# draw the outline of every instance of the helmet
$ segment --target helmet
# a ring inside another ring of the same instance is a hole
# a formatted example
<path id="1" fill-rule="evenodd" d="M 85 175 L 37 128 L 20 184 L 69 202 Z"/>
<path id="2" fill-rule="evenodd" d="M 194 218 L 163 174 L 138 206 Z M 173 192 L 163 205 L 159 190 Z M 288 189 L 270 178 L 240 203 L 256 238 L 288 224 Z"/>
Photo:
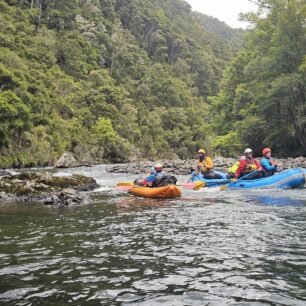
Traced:
<path id="1" fill-rule="evenodd" d="M 245 149 L 245 153 L 244 151 L 245 154 L 250 153 L 252 153 L 253 152 L 251 148 L 249 148 Z"/>
<path id="2" fill-rule="evenodd" d="M 262 151 L 262 155 L 264 156 L 268 153 L 272 151 L 271 150 L 270 148 L 264 148 Z"/>
<path id="3" fill-rule="evenodd" d="M 239 160 L 245 160 L 247 158 L 244 156 L 240 156 Z"/>
<path id="4" fill-rule="evenodd" d="M 163 165 L 160 163 L 156 163 L 154 166 L 155 170 L 157 168 L 163 168 Z"/>
<path id="5" fill-rule="evenodd" d="M 205 154 L 206 153 L 205 149 L 199 149 L 197 153 L 200 154 Z"/>

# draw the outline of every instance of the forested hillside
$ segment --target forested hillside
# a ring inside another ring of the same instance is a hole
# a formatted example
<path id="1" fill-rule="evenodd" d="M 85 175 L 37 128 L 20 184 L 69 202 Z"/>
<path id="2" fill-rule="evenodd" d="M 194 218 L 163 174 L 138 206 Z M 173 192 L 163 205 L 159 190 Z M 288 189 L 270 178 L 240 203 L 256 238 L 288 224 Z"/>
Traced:
<path id="1" fill-rule="evenodd" d="M 259 153 L 260 149 L 265 146 L 272 147 L 275 153 L 282 155 L 306 155 L 306 4 L 305 0 L 258 0 L 261 14 L 249 14 L 244 17 L 253 24 L 253 29 L 247 35 L 244 49 L 239 52 L 227 70 L 221 86 L 221 90 L 217 97 L 211 99 L 211 109 L 215 116 L 214 131 L 219 136 L 214 139 L 213 147 L 225 155 L 232 155 L 245 146 L 251 146 Z"/>
<path id="2" fill-rule="evenodd" d="M 226 37 L 217 34 L 200 23 L 199 18 L 192 13 L 189 4 L 180 0 L 29 0 L 0 0 L 0 166 L 49 165 L 66 150 L 73 151 L 80 160 L 123 161 L 133 158 L 191 157 L 199 146 L 209 145 L 211 141 L 211 114 L 206 103 L 207 97 L 217 94 L 224 69 L 241 43 L 234 34 Z"/>
<path id="3" fill-rule="evenodd" d="M 206 15 L 198 12 L 194 12 L 194 14 L 200 22 L 204 30 L 212 34 L 218 38 L 225 40 L 229 45 L 227 50 L 229 57 L 232 57 L 232 52 L 235 52 L 240 49 L 243 45 L 244 40 L 243 38 L 245 31 L 242 29 L 234 29 L 229 26 L 225 23 L 211 16 Z"/>

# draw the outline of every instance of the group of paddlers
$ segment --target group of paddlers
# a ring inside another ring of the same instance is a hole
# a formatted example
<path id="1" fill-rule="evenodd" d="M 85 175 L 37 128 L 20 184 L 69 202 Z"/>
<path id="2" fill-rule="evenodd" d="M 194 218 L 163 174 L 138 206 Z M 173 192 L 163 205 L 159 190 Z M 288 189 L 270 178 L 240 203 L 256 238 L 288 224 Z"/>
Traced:
<path id="1" fill-rule="evenodd" d="M 227 178 L 234 181 L 247 175 L 248 180 L 256 179 L 271 176 L 277 171 L 277 164 L 271 157 L 272 152 L 270 148 L 265 148 L 261 151 L 263 156 L 259 163 L 254 157 L 252 149 L 248 148 L 244 151 L 244 155 L 229 168 L 227 174 Z M 159 187 L 172 184 L 176 184 L 177 180 L 175 176 L 167 174 L 163 171 L 163 165 L 160 163 L 156 163 L 148 172 L 145 178 L 136 179 L 134 183 L 137 185 L 151 187 Z M 197 153 L 199 158 L 196 169 L 193 173 L 194 177 L 198 175 L 205 179 L 221 179 L 224 177 L 219 173 L 214 171 L 214 165 L 212 159 L 206 153 L 205 149 L 199 149 Z"/>
<path id="2" fill-rule="evenodd" d="M 262 157 L 259 163 L 253 156 L 253 152 L 252 149 L 248 148 L 244 151 L 245 155 L 241 157 L 239 161 L 235 162 L 235 163 L 232 167 L 228 169 L 228 178 L 232 178 L 233 180 L 241 178 L 246 175 L 248 175 L 247 179 L 249 180 L 272 176 L 277 170 L 277 164 L 271 157 L 272 152 L 270 148 L 264 148 L 262 151 Z"/>
<path id="3" fill-rule="evenodd" d="M 234 181 L 244 176 L 248 175 L 247 179 L 249 180 L 256 179 L 264 177 L 272 176 L 277 170 L 277 164 L 271 157 L 272 152 L 270 148 L 264 148 L 262 151 L 263 156 L 259 163 L 253 156 L 253 152 L 251 148 L 247 148 L 244 153 L 245 155 L 241 156 L 239 160 L 235 162 L 233 166 L 228 169 L 227 176 L 228 179 L 232 179 Z M 207 156 L 204 149 L 200 149 L 198 152 L 199 160 L 197 167 L 196 174 L 200 174 L 206 179 L 219 179 L 223 176 L 213 171 L 213 163 L 211 158 Z"/>

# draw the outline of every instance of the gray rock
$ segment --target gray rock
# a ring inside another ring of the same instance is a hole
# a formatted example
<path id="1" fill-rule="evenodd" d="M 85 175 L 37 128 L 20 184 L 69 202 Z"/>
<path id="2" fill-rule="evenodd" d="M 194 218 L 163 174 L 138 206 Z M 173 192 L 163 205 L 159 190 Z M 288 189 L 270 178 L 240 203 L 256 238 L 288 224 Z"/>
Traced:
<path id="1" fill-rule="evenodd" d="M 47 198 L 44 202 L 44 204 L 49 205 L 62 205 L 66 206 L 74 204 L 81 204 L 83 201 L 84 197 L 77 192 L 76 190 L 67 188 L 61 191 L 60 193 L 52 195 L 52 197 L 51 198 Z"/>
<path id="2" fill-rule="evenodd" d="M 86 192 L 93 190 L 99 186 L 94 179 L 86 176 L 76 174 L 66 177 L 62 177 L 52 176 L 52 174 L 47 172 L 39 173 L 41 172 L 26 172 L 8 177 L 2 177 L 0 180 L 0 201 L 21 202 L 41 202 L 46 204 L 59 205 L 79 204 L 83 202 Z"/>
<path id="3" fill-rule="evenodd" d="M 0 177 L 7 176 L 11 176 L 11 173 L 8 171 L 4 170 L 0 170 Z"/>
<path id="4" fill-rule="evenodd" d="M 57 168 L 68 168 L 79 167 L 83 165 L 75 159 L 74 155 L 70 152 L 65 152 L 59 159 L 56 163 L 55 166 Z"/>

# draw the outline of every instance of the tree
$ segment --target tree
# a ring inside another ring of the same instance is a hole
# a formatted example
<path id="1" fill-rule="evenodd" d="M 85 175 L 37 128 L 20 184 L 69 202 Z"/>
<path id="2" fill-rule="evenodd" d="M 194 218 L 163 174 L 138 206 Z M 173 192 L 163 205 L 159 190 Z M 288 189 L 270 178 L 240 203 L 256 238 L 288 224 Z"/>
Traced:
<path id="1" fill-rule="evenodd" d="M 0 145 L 0 149 L 7 147 L 12 138 L 15 136 L 19 144 L 21 134 L 29 128 L 30 124 L 30 112 L 28 107 L 22 102 L 20 98 L 15 95 L 12 91 L 8 90 L 0 94 L 0 120 L 1 124 L 0 129 L 1 138 Z"/>
<path id="2" fill-rule="evenodd" d="M 254 24 L 254 29 L 247 35 L 246 49 L 238 54 L 227 71 L 225 77 L 221 91 L 217 98 L 212 99 L 212 105 L 223 111 L 216 125 L 217 131 L 222 134 L 231 133 L 237 129 L 240 136 L 241 145 L 248 144 L 255 147 L 262 146 L 271 146 L 281 153 L 306 154 L 306 79 L 303 67 L 306 51 L 306 43 L 305 20 L 306 14 L 304 1 L 298 0 L 261 0 L 259 4 L 265 11 L 265 15 L 255 14 L 246 14 L 245 18 Z M 254 128 L 260 136 L 253 133 Z"/>

